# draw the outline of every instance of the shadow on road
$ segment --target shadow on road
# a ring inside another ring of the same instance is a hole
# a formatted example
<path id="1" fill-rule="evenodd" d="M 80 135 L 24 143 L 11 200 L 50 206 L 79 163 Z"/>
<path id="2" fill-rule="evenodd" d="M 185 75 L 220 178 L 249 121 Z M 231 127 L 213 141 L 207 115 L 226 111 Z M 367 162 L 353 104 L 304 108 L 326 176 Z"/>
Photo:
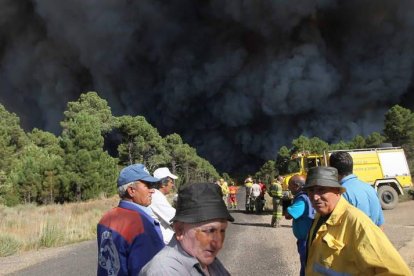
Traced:
<path id="1" fill-rule="evenodd" d="M 272 213 L 272 211 L 268 211 L 266 210 L 259 213 L 257 213 L 254 211 L 249 212 L 244 210 L 236 210 L 228 209 L 229 213 L 242 213 L 250 215 L 271 215 Z"/>
<path id="2" fill-rule="evenodd" d="M 236 225 L 247 226 L 263 227 L 272 228 L 269 223 L 256 223 L 240 222 L 233 222 L 232 224 Z M 289 225 L 282 225 L 278 228 L 293 228 Z"/>

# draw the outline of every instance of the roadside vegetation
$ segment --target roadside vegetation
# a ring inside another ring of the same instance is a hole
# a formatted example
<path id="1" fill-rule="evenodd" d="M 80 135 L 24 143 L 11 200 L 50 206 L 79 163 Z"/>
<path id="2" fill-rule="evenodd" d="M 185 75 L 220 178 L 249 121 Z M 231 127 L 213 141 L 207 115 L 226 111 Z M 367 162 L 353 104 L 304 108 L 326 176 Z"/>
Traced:
<path id="1" fill-rule="evenodd" d="M 142 116 L 113 116 L 107 101 L 99 97 L 96 92 L 89 92 L 81 95 L 77 101 L 68 103 L 61 124 L 62 130 L 59 135 L 37 129 L 25 132 L 20 125 L 20 120 L 17 115 L 8 111 L 0 103 L 0 256 L 8 256 L 18 252 L 46 247 L 58 246 L 95 238 L 97 222 L 105 211 L 116 205 L 116 179 L 120 169 L 129 164 L 142 163 L 152 172 L 158 167 L 166 166 L 179 177 L 176 182 L 177 189 L 185 182 L 214 181 L 221 177 L 228 181 L 234 181 L 241 186 L 246 175 L 240 175 L 236 179 L 224 172 L 220 175 L 211 163 L 198 155 L 196 149 L 185 143 L 180 135 L 174 133 L 162 137 L 157 130 Z M 364 137 L 359 134 L 350 141 L 337 141 L 333 145 L 316 137 L 299 136 L 288 145 L 281 146 L 278 152 L 273 153 L 274 159 L 266 161 L 254 176 L 268 185 L 277 175 L 293 169 L 289 167 L 291 155 L 300 151 L 320 153 L 326 150 L 377 147 L 385 142 L 404 148 L 412 173 L 414 168 L 414 113 L 396 104 L 384 115 L 384 131 L 372 133 Z M 266 203 L 266 210 L 272 209 L 270 197 Z"/>
<path id="2" fill-rule="evenodd" d="M 12 207 L 0 206 L 0 257 L 10 256 L 19 252 L 34 250 L 50 247 L 55 247 L 87 240 L 96 239 L 96 226 L 103 213 L 116 206 L 118 202 L 119 198 L 115 196 L 110 198 L 105 198 L 76 203 L 58 204 L 54 204 L 39 206 L 32 204 L 19 205 Z"/>

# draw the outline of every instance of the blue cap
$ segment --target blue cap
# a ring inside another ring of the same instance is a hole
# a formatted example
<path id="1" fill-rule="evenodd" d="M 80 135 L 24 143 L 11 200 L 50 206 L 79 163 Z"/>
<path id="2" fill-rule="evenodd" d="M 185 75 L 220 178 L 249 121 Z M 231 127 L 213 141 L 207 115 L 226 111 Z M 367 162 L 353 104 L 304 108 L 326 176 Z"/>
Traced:
<path id="1" fill-rule="evenodd" d="M 152 183 L 158 182 L 160 179 L 151 176 L 149 172 L 143 164 L 134 164 L 129 166 L 128 166 L 121 170 L 117 182 L 117 187 L 122 186 L 131 182 L 133 182 L 139 180 Z"/>

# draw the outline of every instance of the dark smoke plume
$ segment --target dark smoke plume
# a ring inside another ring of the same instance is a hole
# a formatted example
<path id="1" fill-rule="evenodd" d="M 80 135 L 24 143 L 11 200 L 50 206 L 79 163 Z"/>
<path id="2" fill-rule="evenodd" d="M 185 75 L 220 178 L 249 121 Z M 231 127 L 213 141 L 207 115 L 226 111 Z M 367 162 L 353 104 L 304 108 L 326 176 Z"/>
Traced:
<path id="1" fill-rule="evenodd" d="M 413 99 L 414 23 L 414 2 L 410 0 L 289 1 L 225 0 L 179 0 L 173 1 L 151 0 L 77 0 L 67 1 L 45 0 L 0 0 L 0 102 L 19 115 L 25 128 L 37 127 L 60 134 L 59 123 L 67 102 L 76 100 L 81 93 L 92 90 L 98 91 L 101 97 L 107 99 L 115 115 L 144 115 L 163 135 L 176 132 L 221 170 L 233 172 L 245 172 L 247 168 L 256 168 L 265 159 L 274 158 L 278 148 L 300 135 L 317 136 L 329 142 L 352 138 L 356 134 L 367 135 L 374 131 L 382 131 L 384 114 L 392 105 Z"/>

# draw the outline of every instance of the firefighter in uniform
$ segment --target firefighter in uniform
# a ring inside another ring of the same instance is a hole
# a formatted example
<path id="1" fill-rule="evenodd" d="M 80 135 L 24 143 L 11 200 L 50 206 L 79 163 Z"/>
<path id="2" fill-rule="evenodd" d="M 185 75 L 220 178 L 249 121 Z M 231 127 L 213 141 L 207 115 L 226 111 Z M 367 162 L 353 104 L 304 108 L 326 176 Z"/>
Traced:
<path id="1" fill-rule="evenodd" d="M 222 177 L 219 181 L 219 184 L 221 188 L 223 196 L 223 200 L 227 208 L 228 204 L 228 200 L 229 190 L 228 184 Z"/>
<path id="2" fill-rule="evenodd" d="M 251 190 L 251 188 L 253 184 L 253 179 L 250 177 L 248 177 L 244 182 L 246 190 L 246 198 L 245 202 L 246 210 L 248 210 L 249 201 Z"/>
<path id="3" fill-rule="evenodd" d="M 233 181 L 230 182 L 229 193 L 229 208 L 232 208 L 237 209 L 237 194 L 238 188 L 234 183 Z"/>
<path id="4" fill-rule="evenodd" d="M 271 184 L 269 188 L 268 194 L 272 197 L 273 209 L 272 217 L 271 222 L 271 227 L 279 227 L 280 225 L 280 221 L 282 217 L 282 204 L 281 200 L 283 195 L 282 191 L 282 187 L 280 183 L 275 179 L 274 179 Z"/>

